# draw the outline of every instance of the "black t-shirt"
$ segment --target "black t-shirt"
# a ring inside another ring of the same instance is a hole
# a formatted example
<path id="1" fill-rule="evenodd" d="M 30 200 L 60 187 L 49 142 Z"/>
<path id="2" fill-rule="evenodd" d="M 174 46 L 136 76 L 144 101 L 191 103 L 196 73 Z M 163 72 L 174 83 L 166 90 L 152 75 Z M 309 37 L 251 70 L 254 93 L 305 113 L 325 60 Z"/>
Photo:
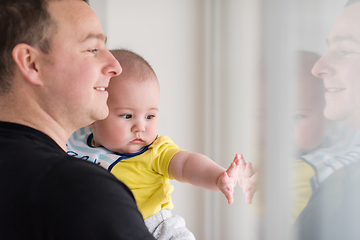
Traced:
<path id="1" fill-rule="evenodd" d="M 359 225 L 360 221 L 360 163 L 356 162 L 345 166 L 343 169 L 338 170 L 326 179 L 314 192 L 307 205 L 298 217 L 295 222 L 292 230 L 299 240 L 319 240 L 360 239 L 360 229 Z"/>
<path id="2" fill-rule="evenodd" d="M 138 210 L 133 196 L 130 190 L 107 171 L 92 163 L 69 156 L 48 136 L 34 129 L 21 125 L 10 123 L 0 122 L 0 239 L 64 239 L 68 240 L 75 239 L 154 239 L 150 234 L 144 224 L 143 218 Z"/>

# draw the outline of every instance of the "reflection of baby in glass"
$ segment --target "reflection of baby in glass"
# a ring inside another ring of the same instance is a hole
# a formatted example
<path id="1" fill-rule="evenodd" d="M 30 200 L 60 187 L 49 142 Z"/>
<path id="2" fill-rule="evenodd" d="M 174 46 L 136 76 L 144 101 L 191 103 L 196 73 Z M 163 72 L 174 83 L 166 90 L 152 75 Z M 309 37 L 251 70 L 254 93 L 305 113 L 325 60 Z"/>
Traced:
<path id="1" fill-rule="evenodd" d="M 318 60 L 319 56 L 310 52 L 299 52 L 299 78 L 296 85 L 296 92 L 297 96 L 295 104 L 294 117 L 295 122 L 294 125 L 294 130 L 295 144 L 298 154 L 301 155 L 315 149 L 323 142 L 325 127 L 326 120 L 323 114 L 323 111 L 325 104 L 324 94 L 325 90 L 322 80 L 313 76 L 311 73 L 311 69 L 314 63 Z"/>
<path id="2" fill-rule="evenodd" d="M 293 206 L 293 220 L 297 217 L 306 205 L 312 193 L 311 181 L 310 180 L 315 174 L 313 167 L 303 158 L 301 156 L 308 154 L 320 147 L 325 137 L 325 130 L 330 121 L 324 118 L 323 111 L 325 104 L 324 93 L 325 89 L 322 80 L 313 76 L 311 72 L 312 67 L 319 58 L 317 54 L 309 52 L 301 51 L 298 56 L 298 77 L 295 87 L 297 96 L 296 97 L 294 113 L 294 143 L 296 148 L 298 159 L 295 160 L 294 167 L 294 178 L 293 195 L 294 193 Z"/>
<path id="3" fill-rule="evenodd" d="M 177 216 L 173 217 L 170 211 L 173 207 L 170 194 L 174 188 L 169 184 L 169 179 L 175 179 L 181 182 L 187 182 L 199 187 L 215 191 L 221 191 L 225 196 L 230 204 L 233 202 L 233 192 L 241 170 L 239 165 L 245 163 L 241 156 L 237 155 L 228 169 L 224 169 L 204 155 L 181 150 L 166 136 L 157 136 L 158 132 L 157 120 L 158 116 L 159 93 L 159 84 L 154 72 L 148 63 L 141 57 L 136 54 L 126 50 L 114 50 L 112 52 L 124 70 L 119 76 L 112 79 L 108 88 L 109 95 L 108 104 L 110 112 L 106 119 L 94 123 L 89 127 L 83 128 L 75 132 L 68 142 L 68 153 L 97 163 L 107 169 L 130 188 L 134 195 L 140 211 L 143 215 L 146 225 L 155 238 L 166 239 L 194 239 L 192 233 L 186 229 L 184 220 Z"/>

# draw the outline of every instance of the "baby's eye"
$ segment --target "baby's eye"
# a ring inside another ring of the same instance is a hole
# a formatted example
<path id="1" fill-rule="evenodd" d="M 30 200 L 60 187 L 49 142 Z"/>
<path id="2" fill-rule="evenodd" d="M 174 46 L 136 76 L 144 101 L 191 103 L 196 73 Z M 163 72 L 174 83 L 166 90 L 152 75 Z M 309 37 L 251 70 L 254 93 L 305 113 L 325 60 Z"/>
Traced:
<path id="1" fill-rule="evenodd" d="M 132 115 L 130 114 L 123 114 L 119 116 L 125 119 L 131 119 L 132 117 Z"/>
<path id="2" fill-rule="evenodd" d="M 150 120 L 152 119 L 156 116 L 154 115 L 149 115 L 145 117 L 147 118 L 145 119 Z"/>
<path id="3" fill-rule="evenodd" d="M 298 120 L 308 117 L 305 115 L 301 114 L 298 114 L 294 115 L 293 119 L 294 117 L 294 120 Z"/>

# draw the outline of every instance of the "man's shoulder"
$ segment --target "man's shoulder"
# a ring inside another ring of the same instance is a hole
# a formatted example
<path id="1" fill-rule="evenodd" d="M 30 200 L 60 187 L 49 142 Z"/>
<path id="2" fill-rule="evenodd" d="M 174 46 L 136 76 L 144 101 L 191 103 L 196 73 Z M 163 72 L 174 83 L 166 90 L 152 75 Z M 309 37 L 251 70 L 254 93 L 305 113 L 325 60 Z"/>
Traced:
<path id="1" fill-rule="evenodd" d="M 61 226 L 65 229 L 75 228 L 77 230 L 71 233 L 79 239 L 99 239 L 106 235 L 115 239 L 116 235 L 120 240 L 125 236 L 133 236 L 142 235 L 140 238 L 135 237 L 132 239 L 145 239 L 151 237 L 144 226 L 142 217 L 137 208 L 135 200 L 132 193 L 128 187 L 117 179 L 106 170 L 95 164 L 82 159 L 70 156 L 64 156 L 51 167 L 42 180 L 37 193 L 37 205 L 41 215 L 46 219 L 48 227 L 55 226 Z M 65 230 L 61 230 L 61 234 L 68 234 Z"/>

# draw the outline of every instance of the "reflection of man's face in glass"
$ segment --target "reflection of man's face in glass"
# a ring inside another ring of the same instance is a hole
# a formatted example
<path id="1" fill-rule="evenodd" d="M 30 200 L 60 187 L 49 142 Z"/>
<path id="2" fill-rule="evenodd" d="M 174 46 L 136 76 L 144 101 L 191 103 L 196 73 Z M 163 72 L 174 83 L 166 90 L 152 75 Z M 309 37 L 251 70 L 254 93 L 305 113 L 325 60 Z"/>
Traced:
<path id="1" fill-rule="evenodd" d="M 348 125 L 360 129 L 360 3 L 355 3 L 346 8 L 336 21 L 328 37 L 327 41 L 329 48 L 327 52 L 322 57 L 314 66 L 312 71 L 315 76 L 323 78 L 325 87 L 327 90 L 325 94 L 326 106 L 324 110 L 324 114 L 326 118 L 343 122 Z"/>

